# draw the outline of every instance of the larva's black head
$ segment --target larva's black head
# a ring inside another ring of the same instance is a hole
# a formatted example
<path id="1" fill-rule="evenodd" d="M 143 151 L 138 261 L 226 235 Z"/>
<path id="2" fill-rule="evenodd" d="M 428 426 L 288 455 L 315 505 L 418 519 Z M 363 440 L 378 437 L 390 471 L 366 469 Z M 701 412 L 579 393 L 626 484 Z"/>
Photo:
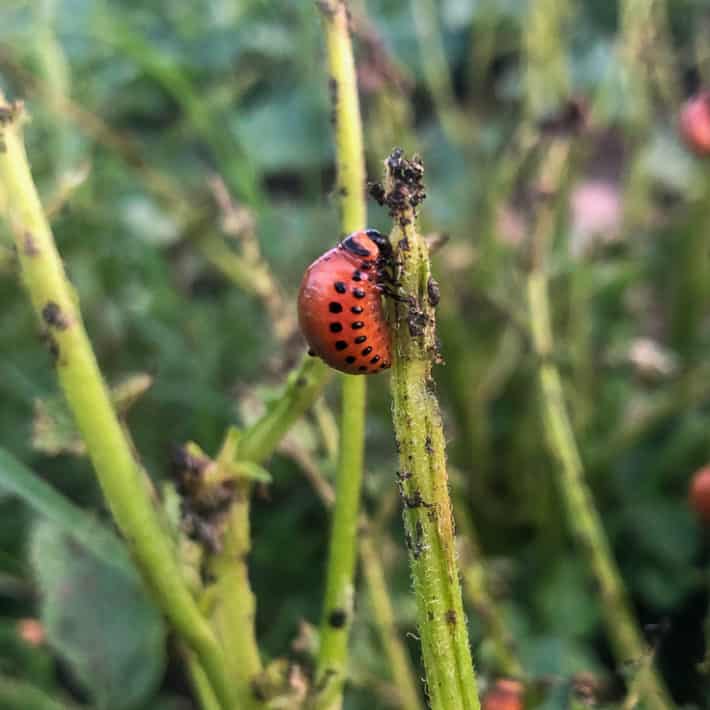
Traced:
<path id="1" fill-rule="evenodd" d="M 377 245 L 381 256 L 388 258 L 392 255 L 392 248 L 389 239 L 378 231 L 374 229 L 369 229 L 365 231 L 365 233 L 373 243 Z"/>

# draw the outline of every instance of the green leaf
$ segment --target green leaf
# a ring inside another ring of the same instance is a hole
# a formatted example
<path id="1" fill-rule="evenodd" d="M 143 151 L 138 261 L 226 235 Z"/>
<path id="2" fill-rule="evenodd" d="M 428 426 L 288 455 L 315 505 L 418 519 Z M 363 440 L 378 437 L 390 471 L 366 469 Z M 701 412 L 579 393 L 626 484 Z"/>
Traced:
<path id="1" fill-rule="evenodd" d="M 237 461 L 232 468 L 236 474 L 257 482 L 270 483 L 272 482 L 272 476 L 266 469 L 253 462 L 241 461 Z"/>
<path id="2" fill-rule="evenodd" d="M 66 661 L 79 682 L 87 689 L 97 707 L 113 710 L 131 710 L 146 702 L 154 693 L 162 677 L 165 664 L 165 627 L 161 616 L 150 600 L 139 577 L 109 563 L 74 540 L 60 525 L 47 519 L 38 521 L 33 530 L 30 553 L 32 565 L 40 587 L 42 601 L 41 616 L 49 643 Z"/>
<path id="3" fill-rule="evenodd" d="M 0 448 L 0 489 L 18 496 L 36 512 L 49 519 L 64 532 L 70 534 L 73 539 L 92 552 L 100 559 L 119 566 L 127 573 L 136 575 L 127 552 L 119 539 L 92 517 L 60 494 L 4 449 Z"/>
<path id="4" fill-rule="evenodd" d="M 114 710 L 129 710 L 146 701 L 160 681 L 165 663 L 165 627 L 161 616 L 150 599 L 121 541 L 91 516 L 63 497 L 5 450 L 0 449 L 0 487 L 19 496 L 36 512 L 43 516 L 34 528 L 31 543 L 31 561 L 41 592 L 41 616 L 50 645 L 65 659 L 78 679 L 93 697 L 98 707 Z"/>

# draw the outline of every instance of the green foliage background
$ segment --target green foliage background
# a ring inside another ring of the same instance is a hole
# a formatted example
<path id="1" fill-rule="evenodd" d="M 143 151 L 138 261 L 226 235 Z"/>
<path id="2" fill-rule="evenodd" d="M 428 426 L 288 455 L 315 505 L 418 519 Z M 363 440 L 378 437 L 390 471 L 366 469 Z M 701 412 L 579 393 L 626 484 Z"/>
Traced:
<path id="1" fill-rule="evenodd" d="M 658 1 L 649 23 L 639 2 L 545 1 L 547 17 L 560 13 L 564 33 L 546 33 L 541 53 L 533 54 L 527 2 L 479 0 L 389 1 L 352 2 L 370 178 L 380 178 L 381 161 L 395 144 L 424 156 L 428 189 L 422 226 L 450 237 L 434 262 L 442 288 L 440 335 L 446 365 L 436 371 L 447 424 L 453 478 L 479 533 L 496 591 L 526 667 L 548 706 L 565 706 L 574 678 L 587 671 L 600 680 L 602 702 L 619 701 L 617 675 L 600 623 L 598 599 L 567 528 L 541 426 L 532 356 L 525 332 L 515 325 L 523 310 L 524 250 L 507 224 L 519 224 L 523 242 L 534 199 L 536 152 L 521 150 L 520 136 L 571 96 L 587 98 L 593 129 L 577 141 L 575 181 L 564 189 L 551 273 L 558 361 L 591 485 L 629 591 L 676 700 L 704 707 L 710 696 L 697 664 L 703 659 L 708 555 L 703 532 L 686 505 L 688 480 L 710 454 L 709 303 L 710 171 L 684 148 L 675 131 L 680 100 L 710 77 L 707 42 L 710 12 L 701 0 Z M 204 231 L 219 229 L 221 216 L 207 187 L 210 176 L 220 174 L 234 199 L 252 212 L 260 248 L 283 294 L 284 318 L 293 320 L 302 269 L 338 239 L 328 93 L 318 15 L 313 3 L 240 0 L 153 1 L 5 0 L 0 7 L 0 81 L 10 96 L 25 99 L 32 119 L 25 132 L 34 176 L 47 203 L 79 168 L 89 171 L 52 220 L 58 244 L 77 290 L 100 365 L 112 384 L 137 371 L 151 374 L 154 384 L 129 411 L 130 430 L 147 468 L 156 478 L 169 478 L 172 448 L 189 439 L 214 453 L 228 424 L 250 422 L 303 350 L 298 336 L 279 343 L 262 301 L 223 277 L 200 249 Z M 108 708 L 191 708 L 184 673 L 174 655 L 164 664 L 161 625 L 129 579 L 124 585 L 10 495 L 0 499 L 0 699 L 18 679 L 64 701 Z M 269 465 L 274 482 L 254 504 L 251 576 L 258 603 L 258 634 L 267 657 L 300 656 L 291 649 L 301 619 L 319 620 L 328 517 L 291 455 L 279 454 Z M 37 399 L 54 405 L 57 386 L 6 242 L 0 231 L 0 443 L 75 503 L 107 518 L 87 460 L 68 453 L 54 454 L 37 434 Z M 391 533 L 382 550 L 402 633 L 415 628 L 394 481 L 395 457 L 384 374 L 370 387 L 365 507 L 388 515 Z M 387 671 L 363 593 L 354 630 L 350 708 L 386 706 Z M 110 647 L 106 676 L 85 667 L 114 608 L 121 608 L 145 633 Z M 571 194 L 591 180 L 606 187 L 615 220 L 590 247 L 581 246 L 585 224 L 607 207 Z M 311 416 L 289 436 L 331 475 L 332 465 Z M 16 635 L 16 619 L 40 615 L 48 629 L 48 644 L 32 650 Z M 475 657 L 484 678 L 494 667 L 477 618 L 471 615 Z M 147 170 L 170 177 L 184 209 L 179 212 L 154 189 Z M 96 133 L 93 116 L 133 147 L 128 150 Z M 56 621 L 85 608 L 80 632 Z M 633 56 L 633 31 L 645 29 L 652 39 Z M 370 225 L 387 230 L 387 215 L 372 203 Z M 518 162 L 510 190 L 496 179 Z M 71 585 L 84 575 L 96 584 Z M 638 355 L 657 348 L 650 362 Z"/>

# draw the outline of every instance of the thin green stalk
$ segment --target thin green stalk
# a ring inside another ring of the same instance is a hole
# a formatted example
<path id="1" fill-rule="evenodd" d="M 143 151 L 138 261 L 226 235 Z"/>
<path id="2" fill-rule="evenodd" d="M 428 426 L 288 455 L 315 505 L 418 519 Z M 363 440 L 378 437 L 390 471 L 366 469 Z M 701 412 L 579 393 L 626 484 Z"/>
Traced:
<path id="1" fill-rule="evenodd" d="M 337 470 L 336 499 L 332 522 L 322 620 L 320 630 L 320 647 L 316 665 L 315 690 L 312 706 L 320 710 L 339 709 L 342 704 L 342 693 L 347 671 L 347 645 L 353 616 L 354 578 L 357 554 L 357 531 L 363 466 L 366 394 L 365 377 L 343 375 L 339 457 Z M 340 197 L 342 233 L 347 233 L 366 227 L 365 172 L 362 129 L 355 67 L 349 28 L 348 9 L 344 0 L 323 0 L 317 4 L 321 10 L 334 121 L 337 175 L 337 193 Z"/>
<path id="2" fill-rule="evenodd" d="M 338 465 L 335 503 L 333 511 L 324 603 L 316 672 L 316 696 L 312 707 L 321 709 L 338 708 L 342 705 L 342 691 L 347 673 L 347 645 L 354 609 L 354 575 L 357 556 L 357 544 L 360 492 L 362 483 L 365 397 L 365 389 L 355 376 L 344 376 L 341 417 L 341 443 Z"/>
<path id="3" fill-rule="evenodd" d="M 200 710 L 222 710 L 222 707 L 215 696 L 208 678 L 200 665 L 196 656 L 186 648 L 182 648 L 182 655 L 190 677 L 190 682 L 195 696 L 199 704 Z"/>
<path id="4" fill-rule="evenodd" d="M 648 649 L 634 617 L 621 577 L 615 563 L 598 513 L 584 475 L 584 470 L 567 409 L 561 379 L 553 358 L 554 344 L 547 287 L 546 256 L 547 245 L 554 231 L 556 214 L 553 205 L 540 207 L 533 235 L 531 266 L 526 281 L 529 314 L 533 345 L 538 363 L 538 373 L 543 421 L 550 451 L 558 465 L 555 470 L 561 494 L 567 510 L 568 524 L 576 538 L 597 583 L 602 602 L 602 610 L 613 649 L 619 664 L 642 663 L 648 654 Z M 559 141 L 552 145 L 542 167 L 542 178 L 546 191 L 556 193 L 563 181 L 569 153 L 569 142 Z M 639 687 L 650 710 L 666 710 L 672 703 L 661 679 L 650 664 L 648 668 L 639 670 Z"/>
<path id="5" fill-rule="evenodd" d="M 222 549 L 207 562 L 216 579 L 205 591 L 204 597 L 213 625 L 225 648 L 230 650 L 227 668 L 236 688 L 240 708 L 258 708 L 264 705 L 253 694 L 253 682 L 263 670 L 255 630 L 256 599 L 251 589 L 248 573 L 248 556 L 251 548 L 249 519 L 251 486 L 248 481 L 238 480 L 235 498 L 228 513 L 222 540 Z M 249 461 L 260 463 L 271 456 L 287 431 L 318 398 L 329 379 L 331 371 L 318 359 L 305 356 L 298 368 L 291 373 L 282 394 L 266 413 L 234 442 L 228 433 L 217 461 L 230 462 Z"/>
<path id="6" fill-rule="evenodd" d="M 373 525 L 364 513 L 360 518 L 359 555 L 373 612 L 373 620 L 389 663 L 393 681 L 400 694 L 401 707 L 411 710 L 420 710 L 421 706 L 416 678 L 407 650 L 400 637 L 400 633 L 396 626 L 394 610 L 387 585 L 383 561 L 378 551 L 379 547 L 377 539 L 385 535 L 377 525 Z M 297 461 L 326 508 L 332 509 L 335 499 L 334 491 L 309 453 L 294 446 L 289 448 L 289 454 Z"/>
<path id="7" fill-rule="evenodd" d="M 24 281 L 36 313 L 46 330 L 46 338 L 65 397 L 75 418 L 108 504 L 139 566 L 167 617 L 197 655 L 225 709 L 230 706 L 231 690 L 224 672 L 223 654 L 207 622 L 201 614 L 182 577 L 174 550 L 154 506 L 148 478 L 138 461 L 114 410 L 81 318 L 76 292 L 68 280 L 32 179 L 20 131 L 22 108 L 20 104 L 8 104 L 0 94 L 0 178 L 8 194 L 7 215 L 15 241 Z"/>
<path id="8" fill-rule="evenodd" d="M 562 103 L 568 99 L 570 82 L 565 44 L 566 38 L 565 26 L 571 11 L 570 0 L 538 0 L 529 5 L 525 36 L 527 60 L 526 65 L 526 91 L 528 115 L 534 119 L 538 119 L 560 107 Z"/>
<path id="9" fill-rule="evenodd" d="M 430 705 L 433 710 L 478 710 L 479 703 L 456 560 L 452 506 L 449 495 L 443 427 L 431 370 L 436 356 L 435 313 L 430 294 L 431 281 L 428 248 L 415 226 L 415 208 L 423 198 L 421 179 L 423 168 L 418 160 L 406 161 L 398 150 L 387 159 L 384 199 L 396 221 L 391 239 L 396 251 L 395 258 L 401 265 L 398 276 L 402 292 L 409 299 L 407 304 L 395 303 L 392 309 L 393 363 L 391 385 L 393 404 L 393 420 L 400 461 L 398 480 L 404 505 L 404 521 L 417 608 L 418 623 Z"/>
<path id="10" fill-rule="evenodd" d="M 300 365 L 289 374 L 283 393 L 276 401 L 270 404 L 266 412 L 244 432 L 240 438 L 237 453 L 237 460 L 261 463 L 272 455 L 288 430 L 313 404 L 321 394 L 325 386 L 330 380 L 333 372 L 320 359 L 304 355 Z"/>

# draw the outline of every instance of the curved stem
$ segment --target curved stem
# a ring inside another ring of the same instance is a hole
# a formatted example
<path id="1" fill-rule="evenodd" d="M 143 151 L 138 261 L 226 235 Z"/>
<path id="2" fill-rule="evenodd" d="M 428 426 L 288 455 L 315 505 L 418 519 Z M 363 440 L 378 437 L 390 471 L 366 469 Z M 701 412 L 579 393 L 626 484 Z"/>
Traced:
<path id="1" fill-rule="evenodd" d="M 76 292 L 69 282 L 33 182 L 19 128 L 22 117 L 21 104 L 8 104 L 0 94 L 0 177 L 8 196 L 7 213 L 17 249 L 24 282 L 37 315 L 46 330 L 46 338 L 65 397 L 75 418 L 110 509 L 157 601 L 175 628 L 195 652 L 222 704 L 229 708 L 231 692 L 224 670 L 222 651 L 182 577 L 176 555 L 154 505 L 149 479 L 136 458 L 130 442 L 116 415 L 81 318 Z"/>

